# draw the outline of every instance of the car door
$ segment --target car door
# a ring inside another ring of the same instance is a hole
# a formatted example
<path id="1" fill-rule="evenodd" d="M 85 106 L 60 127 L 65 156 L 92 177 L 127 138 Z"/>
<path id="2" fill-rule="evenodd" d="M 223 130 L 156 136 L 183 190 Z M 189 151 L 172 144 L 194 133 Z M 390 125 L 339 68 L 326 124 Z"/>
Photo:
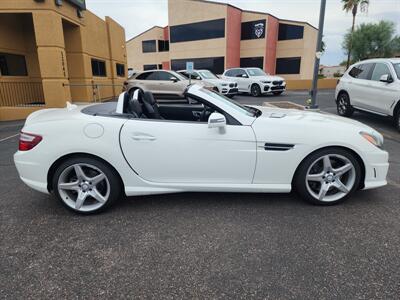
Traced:
<path id="1" fill-rule="evenodd" d="M 390 69 L 390 67 L 387 63 L 383 62 L 376 63 L 371 76 L 370 84 L 365 96 L 365 100 L 369 109 L 380 113 L 387 114 L 391 114 L 391 108 L 394 103 L 399 97 L 398 91 L 394 83 L 382 82 L 380 80 L 383 75 L 389 75 L 393 80 L 394 75 Z"/>
<path id="2" fill-rule="evenodd" d="M 133 80 L 137 82 L 137 86 L 143 89 L 144 90 L 149 91 L 155 94 L 159 92 L 159 87 L 157 79 L 157 72 L 151 71 L 149 72 L 145 72 L 138 75 L 138 76 Z"/>
<path id="3" fill-rule="evenodd" d="M 364 63 L 355 66 L 350 70 L 349 74 L 352 78 L 348 81 L 348 88 L 347 90 L 349 94 L 350 98 L 351 104 L 358 107 L 368 109 L 368 105 L 366 99 L 368 93 L 367 91 L 370 86 L 370 82 L 371 74 L 375 63 Z"/>
<path id="4" fill-rule="evenodd" d="M 248 92 L 249 90 L 249 77 L 247 73 L 244 69 L 237 69 L 236 76 L 236 81 L 238 84 L 238 88 L 240 92 Z"/>
<path id="5" fill-rule="evenodd" d="M 180 84 L 179 83 L 179 79 L 174 75 L 166 71 L 158 71 L 155 80 L 156 78 L 156 83 L 158 86 L 158 93 L 156 94 L 165 95 L 178 95 L 182 94 L 183 90 Z"/>
<path id="6" fill-rule="evenodd" d="M 207 123 L 201 122 L 190 122 L 142 119 L 131 119 L 126 122 L 120 133 L 121 148 L 126 159 L 138 175 L 144 179 L 155 183 L 230 184 L 251 184 L 254 173 L 256 160 L 256 145 L 255 136 L 250 126 L 228 125 L 224 128 L 209 128 Z"/>

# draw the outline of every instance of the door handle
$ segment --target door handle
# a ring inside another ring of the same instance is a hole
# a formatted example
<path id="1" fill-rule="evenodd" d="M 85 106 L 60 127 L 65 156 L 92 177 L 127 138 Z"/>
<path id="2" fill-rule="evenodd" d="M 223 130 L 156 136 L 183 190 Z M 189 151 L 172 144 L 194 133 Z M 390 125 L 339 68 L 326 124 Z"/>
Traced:
<path id="1" fill-rule="evenodd" d="M 133 140 L 140 141 L 152 141 L 156 140 L 156 137 L 147 135 L 133 135 L 132 138 Z"/>

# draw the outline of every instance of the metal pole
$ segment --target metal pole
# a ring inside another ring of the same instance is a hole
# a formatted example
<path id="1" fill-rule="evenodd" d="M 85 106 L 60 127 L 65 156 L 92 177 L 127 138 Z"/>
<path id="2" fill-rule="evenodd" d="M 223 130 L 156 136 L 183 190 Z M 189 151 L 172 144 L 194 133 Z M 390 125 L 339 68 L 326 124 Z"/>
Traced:
<path id="1" fill-rule="evenodd" d="M 310 91 L 311 97 L 311 104 L 310 108 L 312 109 L 316 109 L 318 108 L 317 99 L 317 91 L 318 77 L 320 62 L 320 58 L 318 54 L 319 53 L 321 53 L 322 40 L 323 36 L 324 23 L 326 6 L 326 0 L 321 0 L 320 12 L 318 37 L 316 49 L 316 55 L 315 59 L 314 70 L 312 86 L 312 90 Z"/>

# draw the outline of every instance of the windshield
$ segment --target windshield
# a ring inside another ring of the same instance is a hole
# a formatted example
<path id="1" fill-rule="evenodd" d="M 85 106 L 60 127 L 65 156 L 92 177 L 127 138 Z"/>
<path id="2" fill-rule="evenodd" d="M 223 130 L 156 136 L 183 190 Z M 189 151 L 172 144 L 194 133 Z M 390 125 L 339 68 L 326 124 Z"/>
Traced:
<path id="1" fill-rule="evenodd" d="M 397 75 L 398 79 L 400 79 L 400 63 L 393 63 L 393 66 Z"/>
<path id="2" fill-rule="evenodd" d="M 248 69 L 247 70 L 247 71 L 250 77 L 251 76 L 266 76 L 266 74 L 263 70 L 256 68 L 250 68 Z"/>
<path id="3" fill-rule="evenodd" d="M 214 74 L 211 72 L 207 70 L 203 70 L 205 71 L 198 71 L 198 72 L 203 79 L 218 79 L 218 77 Z"/>
<path id="4" fill-rule="evenodd" d="M 207 90 L 209 89 L 202 88 L 201 91 L 223 103 L 229 106 L 239 112 L 246 115 L 247 116 L 254 117 L 258 115 L 258 109 L 256 113 L 252 108 L 243 106 L 235 101 L 228 98 L 213 91 Z"/>

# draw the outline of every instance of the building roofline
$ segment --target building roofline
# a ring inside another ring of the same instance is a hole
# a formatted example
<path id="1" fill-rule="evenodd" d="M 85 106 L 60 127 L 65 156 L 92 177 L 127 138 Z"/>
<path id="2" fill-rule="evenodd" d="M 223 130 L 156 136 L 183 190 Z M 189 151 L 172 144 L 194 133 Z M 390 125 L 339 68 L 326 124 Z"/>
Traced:
<path id="1" fill-rule="evenodd" d="M 309 23 L 304 21 L 300 21 L 285 19 L 281 19 L 269 13 L 257 11 L 249 10 L 242 9 L 238 7 L 228 3 L 214 2 L 216 1 L 206 0 L 191 0 L 189 1 L 201 2 L 211 4 L 221 5 L 231 7 L 235 9 L 239 10 L 242 12 L 255 13 L 270 16 L 280 21 L 285 22 L 290 22 L 302 24 L 305 24 L 309 26 L 318 31 L 318 28 L 317 28 Z M 169 26 L 169 24 L 165 26 L 164 27 L 156 25 L 139 34 L 133 37 L 126 41 L 126 43 L 127 43 L 136 38 L 155 28 L 158 28 L 163 29 Z"/>
<path id="2" fill-rule="evenodd" d="M 257 11 L 242 9 L 234 5 L 227 3 L 223 3 L 210 0 L 190 0 L 193 1 L 207 3 L 211 4 L 215 4 L 219 5 L 228 6 L 241 11 L 242 12 L 254 13 L 271 16 L 272 17 L 279 20 L 279 21 L 288 22 L 299 23 L 308 25 L 316 30 L 318 30 L 319 29 L 309 23 L 304 21 L 300 21 L 285 19 L 281 19 L 269 13 Z"/>
<path id="3" fill-rule="evenodd" d="M 154 28 L 158 28 L 163 29 L 167 26 L 161 27 L 163 26 L 154 25 L 156 26 L 153 26 L 150 28 L 134 36 L 125 42 L 127 43 L 136 38 L 154 29 Z"/>

